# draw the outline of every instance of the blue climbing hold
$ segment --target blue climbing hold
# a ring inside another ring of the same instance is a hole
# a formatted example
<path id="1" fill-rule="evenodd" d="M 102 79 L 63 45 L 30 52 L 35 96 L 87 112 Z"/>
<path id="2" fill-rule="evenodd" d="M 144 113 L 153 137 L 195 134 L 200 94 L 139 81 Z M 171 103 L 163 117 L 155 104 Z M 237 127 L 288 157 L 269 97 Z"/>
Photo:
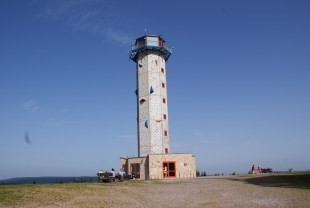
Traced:
<path id="1" fill-rule="evenodd" d="M 151 95 L 154 91 L 153 87 L 151 85 L 150 89 L 150 93 Z"/>

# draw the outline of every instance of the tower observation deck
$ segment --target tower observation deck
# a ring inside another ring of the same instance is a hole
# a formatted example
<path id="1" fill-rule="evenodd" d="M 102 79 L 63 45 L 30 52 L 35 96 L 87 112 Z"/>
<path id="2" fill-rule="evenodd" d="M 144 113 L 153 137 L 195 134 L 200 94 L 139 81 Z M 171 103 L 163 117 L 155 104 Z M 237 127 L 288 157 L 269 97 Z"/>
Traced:
<path id="1" fill-rule="evenodd" d="M 138 144 L 138 153 L 139 157 L 144 157 L 150 154 L 165 154 L 169 153 L 169 141 L 168 110 L 167 88 L 166 75 L 166 62 L 169 58 L 172 52 L 165 42 L 160 36 L 152 35 L 146 35 L 137 39 L 130 52 L 130 59 L 136 63 L 136 74 L 137 80 L 136 84 L 137 106 L 137 122 Z"/>

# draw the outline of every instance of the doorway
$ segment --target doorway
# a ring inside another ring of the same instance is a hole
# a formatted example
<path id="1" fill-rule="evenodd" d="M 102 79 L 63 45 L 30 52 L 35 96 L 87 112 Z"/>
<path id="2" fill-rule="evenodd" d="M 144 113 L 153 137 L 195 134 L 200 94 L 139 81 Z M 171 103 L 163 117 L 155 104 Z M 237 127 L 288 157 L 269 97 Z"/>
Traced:
<path id="1" fill-rule="evenodd" d="M 132 163 L 130 164 L 131 168 L 131 175 L 135 177 L 136 178 L 140 178 L 140 163 Z"/>
<path id="2" fill-rule="evenodd" d="M 167 178 L 176 177 L 176 172 L 175 161 L 169 161 L 167 162 L 163 162 L 163 178 Z"/>

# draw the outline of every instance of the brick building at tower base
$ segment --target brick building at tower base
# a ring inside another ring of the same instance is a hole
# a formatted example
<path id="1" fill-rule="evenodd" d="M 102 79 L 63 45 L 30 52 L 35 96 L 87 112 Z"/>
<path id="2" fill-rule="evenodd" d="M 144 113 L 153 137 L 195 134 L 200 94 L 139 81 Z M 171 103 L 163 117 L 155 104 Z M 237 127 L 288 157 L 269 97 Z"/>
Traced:
<path id="1" fill-rule="evenodd" d="M 145 180 L 155 179 L 174 178 L 191 178 L 196 177 L 196 166 L 195 157 L 191 154 L 181 153 L 179 154 L 149 154 L 145 157 L 120 158 L 120 168 L 128 174 L 130 175 L 134 175 L 136 179 Z"/>

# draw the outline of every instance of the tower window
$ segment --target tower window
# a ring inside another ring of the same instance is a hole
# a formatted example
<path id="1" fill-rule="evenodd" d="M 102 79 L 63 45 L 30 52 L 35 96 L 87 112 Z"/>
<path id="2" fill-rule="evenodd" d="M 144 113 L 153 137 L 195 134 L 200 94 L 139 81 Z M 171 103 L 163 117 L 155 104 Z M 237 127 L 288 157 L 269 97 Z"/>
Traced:
<path id="1" fill-rule="evenodd" d="M 164 73 L 165 72 L 164 68 L 161 68 L 161 72 Z"/>
<path id="2" fill-rule="evenodd" d="M 166 121 L 167 117 L 166 114 L 163 114 L 163 117 Z"/>
<path id="3" fill-rule="evenodd" d="M 164 136 L 168 136 L 168 134 L 167 130 L 164 130 Z"/>
<path id="4" fill-rule="evenodd" d="M 163 103 L 166 103 L 166 99 L 164 97 L 163 99 Z"/>
<path id="5" fill-rule="evenodd" d="M 165 88 L 165 83 L 162 83 L 162 88 Z"/>
<path id="6" fill-rule="evenodd" d="M 168 154 L 168 148 L 165 148 L 165 154 Z"/>

